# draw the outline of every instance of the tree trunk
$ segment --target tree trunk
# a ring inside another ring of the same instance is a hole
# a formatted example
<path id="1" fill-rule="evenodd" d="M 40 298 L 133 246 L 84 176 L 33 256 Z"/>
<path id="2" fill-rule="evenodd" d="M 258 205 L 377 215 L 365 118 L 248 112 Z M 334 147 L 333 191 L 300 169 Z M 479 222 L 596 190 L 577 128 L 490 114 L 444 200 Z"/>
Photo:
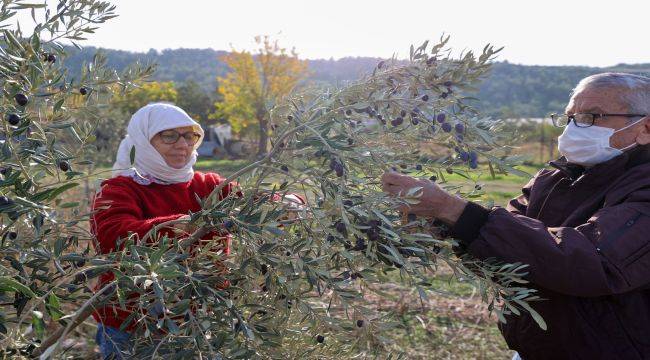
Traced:
<path id="1" fill-rule="evenodd" d="M 259 134 L 259 138 L 257 156 L 261 156 L 265 155 L 267 151 L 268 137 L 268 122 L 266 114 L 258 114 Z"/>

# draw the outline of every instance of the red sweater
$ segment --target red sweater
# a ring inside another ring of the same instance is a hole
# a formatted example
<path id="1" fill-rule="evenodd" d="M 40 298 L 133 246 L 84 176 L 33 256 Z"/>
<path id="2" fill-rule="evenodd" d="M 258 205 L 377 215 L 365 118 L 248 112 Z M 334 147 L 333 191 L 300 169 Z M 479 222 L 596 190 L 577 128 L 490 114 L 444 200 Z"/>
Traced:
<path id="1" fill-rule="evenodd" d="M 201 210 L 194 194 L 204 199 L 217 186 L 222 183 L 225 179 L 214 173 L 207 173 L 195 172 L 193 179 L 186 183 L 163 185 L 153 183 L 149 185 L 140 185 L 128 177 L 117 177 L 104 181 L 100 191 L 95 198 L 93 205 L 94 214 L 91 218 L 91 231 L 97 236 L 99 253 L 108 253 L 115 250 L 118 238 L 126 238 L 129 233 L 135 233 L 141 238 L 154 226 L 187 215 L 190 211 L 195 212 Z M 120 309 L 119 305 L 113 306 L 109 305 L 97 310 L 93 315 L 96 320 L 107 326 L 119 328 L 131 312 Z M 100 276 L 97 290 L 114 279 L 113 273 L 107 273 Z M 223 188 L 221 196 L 225 197 L 232 189 L 232 184 Z M 229 246 L 230 240 L 228 235 L 225 242 L 225 253 L 229 255 Z M 169 230 L 160 230 L 158 234 L 170 233 Z M 215 234 L 209 234 L 204 238 L 213 238 Z M 128 329 L 134 329 L 133 323 Z"/>

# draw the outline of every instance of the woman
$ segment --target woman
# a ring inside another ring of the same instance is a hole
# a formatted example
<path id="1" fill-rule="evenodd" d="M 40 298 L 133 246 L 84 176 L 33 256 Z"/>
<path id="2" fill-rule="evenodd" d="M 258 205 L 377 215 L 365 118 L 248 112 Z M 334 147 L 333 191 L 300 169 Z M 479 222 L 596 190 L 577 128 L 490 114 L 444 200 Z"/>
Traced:
<path id="1" fill-rule="evenodd" d="M 111 179 L 104 181 L 93 203 L 93 215 L 91 221 L 91 229 L 98 239 L 96 246 L 99 253 L 108 253 L 118 250 L 122 247 L 120 239 L 126 239 L 131 233 L 141 239 L 155 226 L 174 220 L 185 219 L 190 211 L 195 212 L 201 209 L 194 194 L 202 198 L 208 196 L 224 179 L 217 174 L 196 172 L 192 170 L 197 158 L 197 151 L 204 134 L 199 124 L 193 120 L 180 108 L 169 104 L 155 103 L 141 108 L 132 117 L 127 129 L 127 134 L 120 144 Z M 131 313 L 114 305 L 107 305 L 93 314 L 98 323 L 97 341 L 103 358 L 113 356 L 121 360 L 120 351 L 125 352 L 130 348 L 130 333 L 134 328 L 133 322 L 126 327 L 126 331 L 119 330 Z M 98 290 L 114 279 L 113 273 L 105 273 L 100 278 Z M 223 245 L 225 254 L 229 254 L 229 237 L 225 237 Z M 233 185 L 224 186 L 221 196 L 225 196 L 232 191 Z M 172 233 L 174 229 L 166 228 L 158 231 L 158 236 Z M 176 224 L 175 228 L 189 232 L 185 224 Z M 131 159 L 134 154 L 133 165 Z"/>

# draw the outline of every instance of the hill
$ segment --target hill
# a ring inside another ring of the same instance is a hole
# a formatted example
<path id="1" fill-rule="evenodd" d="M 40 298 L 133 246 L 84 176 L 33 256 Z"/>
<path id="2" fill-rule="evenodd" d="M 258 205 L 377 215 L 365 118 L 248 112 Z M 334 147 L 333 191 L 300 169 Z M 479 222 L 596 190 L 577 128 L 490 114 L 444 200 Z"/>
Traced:
<path id="1" fill-rule="evenodd" d="M 500 117 L 543 117 L 549 113 L 563 110 L 571 90 L 580 79 L 591 74 L 608 71 L 617 71 L 630 72 L 650 76 L 650 64 L 621 64 L 608 68 L 564 66 L 532 66 L 512 64 L 505 62 L 495 62 L 491 73 L 480 86 L 478 93 L 472 95 L 480 99 L 478 106 L 485 114 Z M 227 52 L 209 49 L 171 49 L 160 51 L 151 50 L 145 53 L 139 53 L 107 49 L 100 49 L 107 54 L 109 65 L 118 70 L 137 61 L 155 63 L 159 66 L 152 80 L 181 83 L 191 80 L 196 81 L 206 92 L 214 92 L 217 85 L 216 77 L 226 73 L 229 69 L 218 58 Z M 368 57 L 349 57 L 336 60 L 308 60 L 312 80 L 334 85 L 355 79 L 371 71 L 381 59 Z M 80 69 L 82 62 L 90 60 L 100 48 L 88 47 L 81 50 L 70 48 L 66 64 L 72 69 Z"/>

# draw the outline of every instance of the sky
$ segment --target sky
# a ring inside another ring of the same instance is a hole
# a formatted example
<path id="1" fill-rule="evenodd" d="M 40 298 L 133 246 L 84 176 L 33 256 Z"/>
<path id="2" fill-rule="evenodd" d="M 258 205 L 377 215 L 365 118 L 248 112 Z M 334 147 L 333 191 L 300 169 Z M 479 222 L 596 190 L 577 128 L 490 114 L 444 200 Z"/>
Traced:
<path id="1" fill-rule="evenodd" d="M 339 58 L 348 56 L 407 57 L 410 44 L 420 45 L 424 40 L 438 40 L 443 33 L 451 36 L 450 43 L 456 54 L 465 49 L 479 51 L 488 43 L 504 48 L 498 59 L 525 65 L 570 65 L 609 66 L 621 63 L 650 63 L 650 47 L 647 42 L 650 31 L 650 0 L 587 1 L 581 0 L 426 0 L 374 0 L 254 0 L 112 0 L 120 16 L 103 25 L 85 45 L 134 51 L 175 48 L 252 49 L 254 35 L 265 34 L 278 39 L 283 47 L 294 47 L 302 58 Z"/>

